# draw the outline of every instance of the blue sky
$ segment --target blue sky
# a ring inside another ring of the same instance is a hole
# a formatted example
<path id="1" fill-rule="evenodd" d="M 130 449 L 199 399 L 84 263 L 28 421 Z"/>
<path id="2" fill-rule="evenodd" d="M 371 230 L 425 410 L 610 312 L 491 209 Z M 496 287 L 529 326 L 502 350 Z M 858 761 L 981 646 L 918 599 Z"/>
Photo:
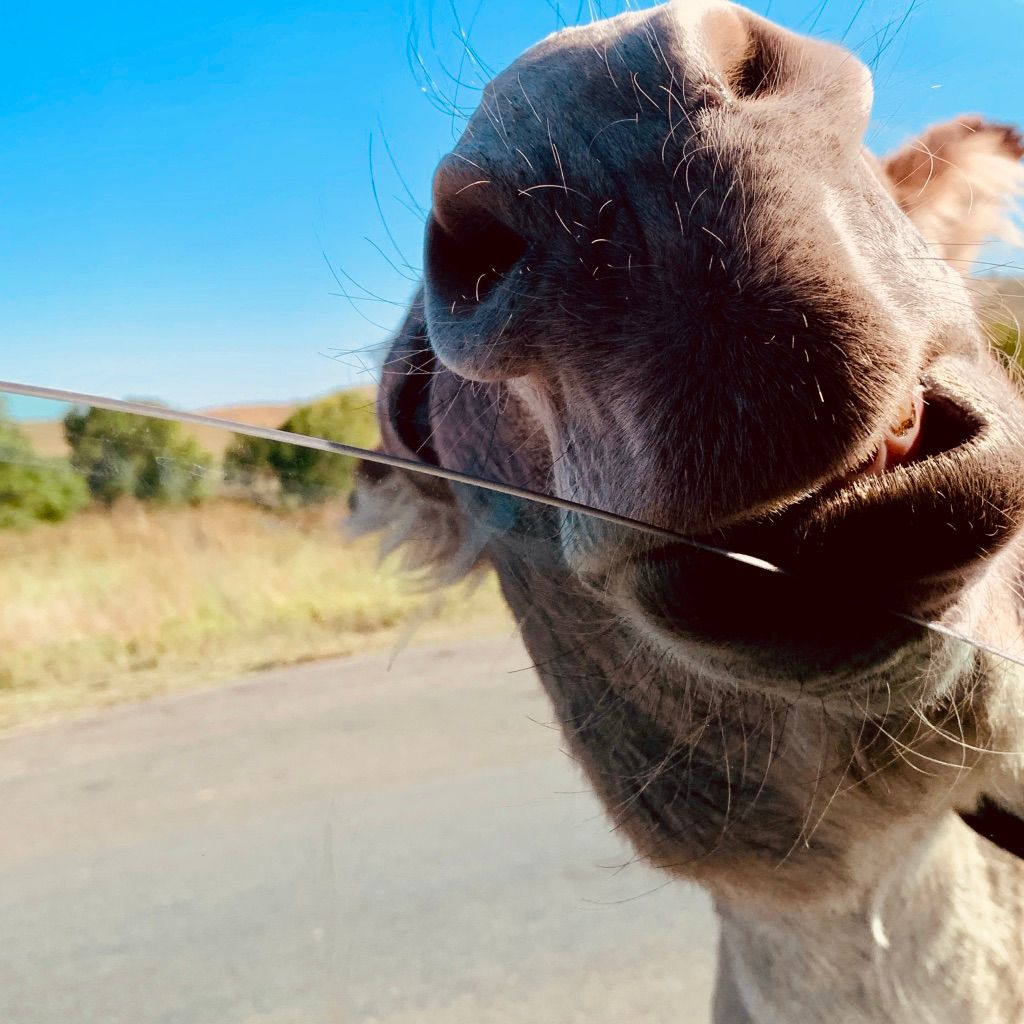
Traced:
<path id="1" fill-rule="evenodd" d="M 377 343 L 398 318 L 419 261 L 420 234 L 432 167 L 458 134 L 461 122 L 431 96 L 430 79 L 447 99 L 471 107 L 484 75 L 465 52 L 459 32 L 468 32 L 474 53 L 493 70 L 564 21 L 590 18 L 573 0 L 385 0 L 371 4 L 290 2 L 71 3 L 57 0 L 47 5 L 9 5 L 0 58 L 0 377 L 116 396 L 153 395 L 184 407 L 311 396 L 360 379 L 358 357 L 332 358 Z M 759 0 L 750 6 L 792 27 L 845 41 L 877 67 L 875 120 L 870 141 L 882 151 L 933 120 L 975 110 L 1005 120 L 1024 122 L 1024 3 L 1017 0 Z M 383 301 L 342 299 L 325 259 Z M 386 153 L 385 142 L 412 195 L 407 194 Z"/>

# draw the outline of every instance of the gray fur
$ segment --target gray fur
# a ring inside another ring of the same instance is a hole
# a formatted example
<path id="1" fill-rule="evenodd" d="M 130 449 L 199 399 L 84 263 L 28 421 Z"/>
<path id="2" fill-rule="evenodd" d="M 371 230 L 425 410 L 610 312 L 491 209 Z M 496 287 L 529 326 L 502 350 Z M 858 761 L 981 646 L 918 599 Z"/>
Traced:
<path id="1" fill-rule="evenodd" d="M 1021 651 L 1020 586 L 1024 513 L 1024 403 L 991 354 L 959 269 L 981 235 L 1008 230 L 1007 210 L 1020 181 L 1020 136 L 975 118 L 938 127 L 895 156 L 878 162 L 862 149 L 871 91 L 869 72 L 844 50 L 792 35 L 730 3 L 682 1 L 551 36 L 496 79 L 436 179 L 424 284 L 384 366 L 379 409 L 386 451 L 609 509 L 786 566 L 787 577 L 469 488 L 366 469 L 354 505 L 364 529 L 383 528 L 446 579 L 487 563 L 495 567 L 573 752 L 615 822 L 645 858 L 710 890 L 723 920 L 716 1021 L 727 1024 L 805 1021 L 1018 1022 L 1024 1020 L 1024 866 L 966 829 L 955 813 L 989 792 L 1011 799 L 1022 790 L 1022 676 L 1006 662 L 885 613 L 895 606 L 1012 651 Z M 926 385 L 933 451 L 909 465 L 851 481 L 917 381 Z"/>

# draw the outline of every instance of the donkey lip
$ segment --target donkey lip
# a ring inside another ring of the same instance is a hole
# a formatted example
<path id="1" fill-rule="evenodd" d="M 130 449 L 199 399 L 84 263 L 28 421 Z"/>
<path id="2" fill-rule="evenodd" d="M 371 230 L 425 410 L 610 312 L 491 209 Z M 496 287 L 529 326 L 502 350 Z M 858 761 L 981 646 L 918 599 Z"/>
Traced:
<path id="1" fill-rule="evenodd" d="M 876 443 L 873 453 L 864 463 L 845 478 L 847 482 L 861 476 L 880 475 L 899 465 L 914 461 L 921 447 L 927 401 L 924 386 L 918 383 L 913 389 L 900 408 L 893 423 L 888 426 Z"/>
<path id="2" fill-rule="evenodd" d="M 778 511 L 696 538 L 716 548 L 739 552 L 783 569 L 786 577 L 820 595 L 843 596 L 866 607 L 887 608 L 927 615 L 944 615 L 989 559 L 1014 538 L 1024 523 L 1024 454 L 1020 451 L 1006 384 L 995 379 L 991 368 L 950 359 L 930 366 L 913 398 L 916 419 L 894 424 L 895 440 L 904 444 L 891 462 L 888 449 L 883 473 L 868 468 L 827 484 Z"/>
<path id="3" fill-rule="evenodd" d="M 970 371 L 950 368 L 925 379 L 916 423 L 897 437 L 899 457 L 890 463 L 888 448 L 883 472 L 863 471 L 837 486 L 816 492 L 782 514 L 780 522 L 756 524 L 747 536 L 734 540 L 780 566 L 813 577 L 844 581 L 842 585 L 879 598 L 889 594 L 898 604 L 929 603 L 929 581 L 944 581 L 941 588 L 949 594 L 949 581 L 955 577 L 966 583 L 986 558 L 998 550 L 1017 532 L 1024 496 L 1019 457 L 1013 457 L 1012 433 L 981 378 L 972 382 Z"/>
<path id="4" fill-rule="evenodd" d="M 749 563 L 683 544 L 662 545 L 628 561 L 611 592 L 628 594 L 629 605 L 661 635 L 688 638 L 708 645 L 743 645 L 752 657 L 769 658 L 782 649 L 819 666 L 883 657 L 889 649 L 919 636 L 905 621 L 892 615 L 893 610 L 938 619 L 954 606 L 980 566 L 1012 536 L 1024 515 L 1024 488 L 1018 462 L 1006 467 L 1006 430 L 999 417 L 997 402 L 986 398 L 984 388 L 946 372 L 940 377 L 929 376 L 913 397 L 916 419 L 894 433 L 906 443 L 899 460 L 880 473 L 863 472 L 808 496 L 777 514 L 698 538 L 712 547 L 743 553 L 784 569 L 783 573 L 769 573 Z"/>
<path id="5" fill-rule="evenodd" d="M 871 455 L 856 469 L 839 480 L 837 485 L 823 488 L 808 498 L 809 504 L 819 504 L 823 499 L 840 494 L 850 501 L 900 486 L 896 481 L 916 480 L 927 474 L 932 481 L 937 473 L 947 474 L 960 469 L 965 461 L 970 462 L 984 444 L 978 442 L 989 422 L 972 396 L 930 382 L 917 385 L 899 410 L 896 420 L 884 430 Z"/>
<path id="6" fill-rule="evenodd" d="M 743 562 L 712 553 L 727 551 L 747 556 L 743 576 L 730 591 L 734 618 L 744 590 L 776 602 L 781 613 L 823 627 L 808 610 L 841 602 L 864 613 L 898 610 L 925 616 L 941 616 L 954 605 L 989 557 L 1002 549 L 1024 524 L 1024 455 L 1016 441 L 1017 428 L 1006 410 L 1008 394 L 986 368 L 951 360 L 948 365 L 932 364 L 910 396 L 914 417 L 900 417 L 888 430 L 904 446 L 882 472 L 860 472 L 825 485 L 782 509 L 695 537 L 698 547 L 679 544 L 657 547 L 637 543 L 618 551 L 617 560 L 588 575 L 596 590 L 643 593 L 643 604 L 665 624 L 714 634 L 717 613 L 727 616 L 728 601 L 718 606 L 708 595 L 738 573 Z M 753 568 L 753 560 L 783 569 L 780 575 Z M 702 595 L 692 608 L 678 592 Z"/>

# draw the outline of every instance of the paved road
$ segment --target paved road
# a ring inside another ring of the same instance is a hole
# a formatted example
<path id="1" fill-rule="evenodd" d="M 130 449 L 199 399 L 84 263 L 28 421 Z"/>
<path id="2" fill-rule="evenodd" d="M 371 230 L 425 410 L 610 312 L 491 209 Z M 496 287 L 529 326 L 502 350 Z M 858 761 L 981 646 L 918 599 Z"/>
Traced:
<path id="1" fill-rule="evenodd" d="M 564 754 L 522 649 L 509 639 L 405 651 L 390 669 L 385 656 L 274 670 L 213 691 L 170 698 L 19 733 L 0 740 L 0 1014 L 2 1024 L 556 1024 L 704 1024 L 710 987 L 715 928 L 705 898 L 632 864 Z"/>

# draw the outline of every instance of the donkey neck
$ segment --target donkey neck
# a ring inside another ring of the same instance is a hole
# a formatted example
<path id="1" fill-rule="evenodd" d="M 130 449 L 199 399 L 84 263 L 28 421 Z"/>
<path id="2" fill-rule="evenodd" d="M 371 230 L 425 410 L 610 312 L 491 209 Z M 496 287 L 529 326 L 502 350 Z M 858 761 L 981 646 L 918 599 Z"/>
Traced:
<path id="1" fill-rule="evenodd" d="M 836 899 L 779 911 L 734 898 L 718 897 L 717 907 L 721 922 L 719 975 L 715 1003 L 715 1024 L 791 1024 L 795 1021 L 825 1020 L 849 1024 L 1021 1024 L 1024 1013 L 1024 864 L 975 834 L 953 814 L 947 814 L 917 847 Z M 884 865 L 889 850 L 874 859 Z"/>

